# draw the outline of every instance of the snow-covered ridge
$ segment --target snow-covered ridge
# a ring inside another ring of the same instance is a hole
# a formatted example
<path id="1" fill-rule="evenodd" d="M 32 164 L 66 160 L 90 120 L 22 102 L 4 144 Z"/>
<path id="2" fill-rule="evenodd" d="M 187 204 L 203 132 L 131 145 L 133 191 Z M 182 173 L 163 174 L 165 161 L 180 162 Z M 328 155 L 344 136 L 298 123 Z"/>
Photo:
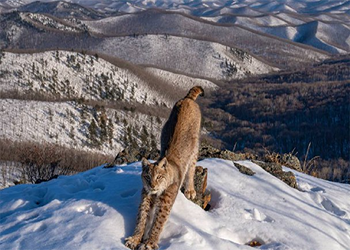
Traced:
<path id="1" fill-rule="evenodd" d="M 132 63 L 142 65 L 152 66 L 174 71 L 189 75 L 215 79 L 230 79 L 243 78 L 249 75 L 262 74 L 271 72 L 274 68 L 258 60 L 242 50 L 228 47 L 218 43 L 189 38 L 166 35 L 136 35 L 138 36 L 116 37 L 106 39 L 100 45 L 100 49 Z"/>
<path id="2" fill-rule="evenodd" d="M 83 30 L 76 27 L 74 27 L 66 25 L 63 24 L 54 19 L 44 15 L 33 13 L 20 13 L 20 15 L 23 20 L 42 25 L 45 27 L 56 29 L 61 31 L 74 32 L 82 32 Z"/>
<path id="3" fill-rule="evenodd" d="M 116 66 L 101 58 L 83 53 L 79 52 L 53 51 L 29 54 L 23 53 L 13 53 L 5 52 L 1 58 L 0 69 L 2 77 L 0 81 L 0 90 L 4 91 L 17 90 L 21 92 L 28 91 L 38 91 L 62 98 L 69 98 L 74 99 L 83 98 L 89 100 L 99 100 L 135 102 L 147 104 L 162 104 L 166 106 L 171 107 L 178 96 L 165 96 L 161 89 L 157 89 L 151 86 L 147 79 L 142 79 L 131 70 Z M 187 77 L 179 77 L 175 74 L 168 72 L 164 81 L 171 84 L 174 80 L 181 86 L 180 90 L 186 91 L 191 87 L 198 84 L 209 89 L 216 88 L 216 85 L 208 81 L 199 79 L 192 79 L 192 82 L 187 83 Z M 172 77 L 176 75 L 176 79 Z"/>
<path id="4" fill-rule="evenodd" d="M 281 13 L 276 14 L 266 14 L 258 16 L 225 16 L 206 17 L 205 20 L 214 21 L 220 23 L 227 23 L 240 25 L 256 31 L 261 32 L 300 43 L 309 45 L 314 47 L 334 54 L 341 53 L 348 53 L 350 50 L 350 27 L 346 24 L 350 21 L 345 16 L 341 17 L 336 15 L 325 14 L 309 17 L 301 14 Z"/>
<path id="5" fill-rule="evenodd" d="M 232 162 L 216 159 L 207 159 L 197 164 L 208 168 L 208 188 L 212 194 L 211 209 L 207 212 L 185 198 L 183 194 L 179 193 L 168 221 L 161 236 L 159 244 L 161 249 L 252 249 L 245 244 L 255 239 L 263 244 L 260 249 L 288 250 L 293 249 L 315 249 L 326 250 L 333 249 L 346 250 L 350 239 L 350 202 L 348 198 L 350 194 L 349 184 L 334 183 L 322 180 L 297 172 L 295 173 L 300 190 L 294 189 L 266 172 L 260 167 L 249 161 L 238 162 L 257 173 L 253 176 L 242 175 L 234 166 Z M 142 165 L 138 162 L 124 166 L 118 166 L 108 169 L 100 167 L 72 176 L 61 176 L 57 179 L 37 185 L 17 185 L 0 191 L 0 211 L 1 219 L 0 238 L 3 249 L 12 249 L 21 248 L 31 250 L 40 246 L 46 249 L 128 249 L 123 246 L 124 239 L 133 233 L 142 185 L 140 177 Z"/>
<path id="6" fill-rule="evenodd" d="M 178 13 L 155 10 L 149 10 L 144 12 L 132 14 L 128 14 L 91 21 L 82 21 L 88 28 L 91 32 L 100 34 L 100 35 L 121 37 L 129 34 L 130 45 L 134 44 L 132 37 L 142 38 L 142 36 L 135 36 L 139 34 L 162 34 L 161 38 L 172 35 L 180 37 L 199 39 L 211 42 L 228 45 L 231 47 L 244 50 L 250 54 L 263 59 L 267 62 L 278 67 L 282 65 L 298 65 L 320 59 L 325 58 L 326 54 L 319 50 L 314 50 L 310 47 L 300 46 L 299 44 L 277 39 L 272 36 L 267 36 L 262 33 L 257 33 L 237 25 L 216 24 L 186 15 Z M 114 51 L 107 48 L 110 53 L 114 53 Z M 131 53 L 135 50 L 134 48 Z"/>
<path id="7" fill-rule="evenodd" d="M 247 14 L 256 11 L 262 13 L 270 12 L 275 13 L 281 12 L 316 13 L 346 13 L 349 11 L 350 7 L 349 1 L 326 0 L 316 1 L 271 0 L 269 1 L 259 0 L 255 1 L 245 0 L 230 1 L 220 0 L 202 0 L 194 2 L 185 0 L 163 0 L 159 1 L 147 0 L 110 1 L 103 1 L 103 2 L 96 0 L 83 1 L 77 0 L 68 0 L 65 2 L 80 4 L 102 12 L 110 12 L 117 11 L 130 13 L 150 8 L 154 8 L 167 9 L 193 13 L 199 16 L 212 15 L 216 12 L 222 10 L 229 11 L 229 10 Z M 1 0 L 0 3 L 5 6 L 17 7 L 34 2 L 36 0 Z M 43 2 L 56 2 L 56 0 L 47 0 Z"/>
<path id="8" fill-rule="evenodd" d="M 49 14 L 68 20 L 74 20 L 70 22 L 76 29 L 87 30 L 85 26 L 80 23 L 81 20 L 95 20 L 127 14 L 139 13 L 146 10 L 153 9 L 170 11 L 198 17 L 221 24 L 239 25 L 256 31 L 312 46 L 319 49 L 332 53 L 348 53 L 350 50 L 349 46 L 350 40 L 348 35 L 350 31 L 349 25 L 350 1 L 340 1 L 326 0 L 314 2 L 315 1 L 293 1 L 289 0 L 277 1 L 272 0 L 268 1 L 248 1 L 244 0 L 229 2 L 220 0 L 214 1 L 197 1 L 196 3 L 185 1 L 151 1 L 135 0 L 118 2 L 114 1 L 101 2 L 97 1 L 83 1 L 72 0 L 65 2 L 54 2 L 49 0 L 44 3 L 40 2 L 34 2 L 30 0 L 22 1 L 13 1 L 1 0 L 0 5 L 7 6 L 18 7 L 17 10 Z M 319 26 L 316 33 L 312 27 L 312 22 L 318 22 Z M 312 33 L 307 39 L 298 39 L 304 33 Z"/>
<path id="9" fill-rule="evenodd" d="M 138 144 L 141 144 L 140 137 L 132 131 L 141 131 L 143 125 L 145 126 L 150 136 L 149 140 L 153 139 L 157 143 L 160 139 L 160 133 L 163 120 L 157 116 L 147 115 L 141 113 L 128 111 L 121 109 L 115 109 L 107 108 L 99 110 L 92 107 L 74 102 L 45 102 L 4 99 L 0 99 L 0 114 L 1 118 L 0 123 L 0 139 L 8 139 L 19 142 L 29 142 L 45 144 L 47 143 L 84 151 L 91 151 L 113 156 L 123 149 L 128 143 L 125 138 L 130 128 L 133 133 L 130 135 L 135 139 Z M 97 137 L 93 138 L 89 129 L 92 122 L 97 123 Z M 107 130 L 107 137 L 103 138 L 100 134 L 102 129 Z M 100 123 L 103 116 L 105 116 L 107 121 L 106 126 Z"/>
<path id="10" fill-rule="evenodd" d="M 276 67 L 297 66 L 301 63 L 308 64 L 325 58 L 328 53 L 284 39 L 282 40 L 270 35 L 268 36 L 251 29 L 244 28 L 240 25 L 217 24 L 179 13 L 156 10 L 149 10 L 144 12 L 107 17 L 96 20 L 87 20 L 69 16 L 65 18 L 55 16 L 51 14 L 29 13 L 42 23 L 28 18 L 29 22 L 21 22 L 15 15 L 21 12 L 0 15 L 3 21 L 2 25 L 4 29 L 0 31 L 0 36 L 6 37 L 1 42 L 5 48 L 37 49 L 44 50 L 55 48 L 94 51 L 123 59 L 133 63 L 150 64 L 155 67 L 191 75 L 197 77 L 227 79 L 227 74 L 219 71 L 218 67 L 226 66 L 226 61 L 222 64 L 213 58 L 210 47 L 216 43 L 247 52 L 258 60 Z M 318 44 L 323 44 L 323 42 L 316 43 L 305 39 L 292 39 L 296 28 L 285 28 L 289 32 L 283 32 L 284 26 L 275 26 L 277 31 L 269 30 L 269 26 L 258 26 L 260 31 L 266 32 L 292 40 L 303 42 L 311 45 Z M 260 67 L 252 70 L 238 64 L 237 76 L 233 74 L 229 78 L 241 78 L 247 72 L 265 73 L 267 71 L 258 65 L 250 65 Z M 336 48 L 338 36 L 332 36 L 331 40 L 325 44 L 333 43 Z M 196 58 L 200 58 L 203 54 L 210 57 L 205 60 L 193 62 Z M 344 35 L 339 37 L 339 46 L 344 47 Z M 217 64 L 215 70 L 211 73 L 211 68 L 205 67 L 213 64 Z M 157 51 L 149 50 L 148 46 L 144 46 L 139 42 L 144 42 Z M 265 22 L 270 22 L 270 18 L 256 17 Z M 325 31 L 333 34 L 338 32 L 332 31 L 331 26 Z M 166 59 L 173 56 L 181 61 Z M 190 61 L 184 60 L 183 55 L 189 57 Z M 283 23 L 287 23 L 277 18 L 271 18 L 271 20 L 279 20 Z M 181 72 L 180 66 L 184 67 L 187 71 Z M 164 41 L 164 37 L 169 38 L 168 42 Z M 194 40 L 189 44 L 188 39 Z M 232 68 L 228 61 L 227 66 Z M 194 70 L 192 74 L 187 73 Z M 84 32 L 74 32 L 79 30 Z M 345 50 L 340 48 L 340 52 Z M 204 64 L 208 61 L 208 65 Z"/>
<path id="11" fill-rule="evenodd" d="M 138 84 L 146 84 L 128 70 L 116 67 L 104 60 L 90 55 L 79 53 L 60 51 L 49 51 L 49 52 L 29 54 L 4 53 L 0 67 L 3 77 L 1 81 L 1 90 L 10 90 L 20 87 L 20 91 L 41 91 L 55 96 L 77 98 L 94 99 L 124 100 L 127 101 L 135 100 L 138 102 L 152 103 L 151 99 L 146 101 L 144 98 L 145 94 L 148 90 L 147 86 L 141 86 L 144 88 L 139 88 Z"/>
<path id="12" fill-rule="evenodd" d="M 208 91 L 217 88 L 215 84 L 209 81 L 176 74 L 158 69 L 148 68 L 136 73 L 132 70 L 114 65 L 99 57 L 82 53 L 62 51 L 49 51 L 34 54 L 4 52 L 1 57 L 0 64 L 0 90 L 4 99 L 8 93 L 7 99 L 0 100 L 0 138 L 15 141 L 27 141 L 56 144 L 64 147 L 87 151 L 93 150 L 108 155 L 114 155 L 129 143 L 130 137 L 141 145 L 139 133 L 144 125 L 150 137 L 157 144 L 160 140 L 160 130 L 167 112 L 158 111 L 170 106 L 193 86 L 200 85 Z M 99 139 L 94 143 L 89 128 L 93 120 L 97 125 L 97 135 Z M 131 108 L 134 104 L 143 106 L 143 112 Z M 109 136 L 102 139 L 99 134 L 107 129 Z M 107 124 L 101 124 L 102 116 L 106 118 Z M 153 81 L 159 81 L 159 85 L 149 85 Z M 96 104 L 107 107 L 102 109 L 96 108 Z M 11 99 L 14 92 L 17 99 Z M 40 96 L 48 96 L 41 101 Z M 168 93 L 174 89 L 179 92 Z M 152 105 L 154 112 L 150 109 L 148 105 Z M 76 101 L 83 98 L 83 103 Z"/>

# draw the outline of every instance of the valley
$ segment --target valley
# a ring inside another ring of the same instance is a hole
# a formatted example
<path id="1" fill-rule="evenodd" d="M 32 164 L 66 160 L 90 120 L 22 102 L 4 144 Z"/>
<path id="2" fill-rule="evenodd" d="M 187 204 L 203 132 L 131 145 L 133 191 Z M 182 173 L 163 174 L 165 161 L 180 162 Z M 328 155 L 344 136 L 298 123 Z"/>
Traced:
<path id="1" fill-rule="evenodd" d="M 348 62 L 350 50 L 349 1 L 273 1 L 155 1 L 102 2 L 91 0 L 82 5 L 77 1 L 48 1 L 44 2 L 0 0 L 0 100 L 1 104 L 0 137 L 2 141 L 10 140 L 14 143 L 53 144 L 83 152 L 97 153 L 112 158 L 127 145 L 159 147 L 160 130 L 174 102 L 183 96 L 191 86 L 200 85 L 205 89 L 206 95 L 200 102 L 204 115 L 202 136 L 204 141 L 209 141 L 219 147 L 260 154 L 267 150 L 283 153 L 295 151 L 300 160 L 306 161 L 316 157 L 320 160 L 307 170 L 329 180 L 343 181 L 349 178 L 346 169 L 348 165 L 349 135 L 348 115 L 349 103 L 349 66 Z M 334 174 L 337 164 L 342 169 L 340 174 Z M 11 157 L 3 157 L 4 162 L 11 161 Z M 310 151 L 306 158 L 306 152 L 311 142 Z"/>

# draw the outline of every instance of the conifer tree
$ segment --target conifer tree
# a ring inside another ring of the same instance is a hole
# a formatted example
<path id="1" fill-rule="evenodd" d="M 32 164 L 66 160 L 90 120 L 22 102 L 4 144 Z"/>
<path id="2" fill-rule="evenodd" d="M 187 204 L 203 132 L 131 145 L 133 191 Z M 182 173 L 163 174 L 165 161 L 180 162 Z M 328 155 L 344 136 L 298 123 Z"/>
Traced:
<path id="1" fill-rule="evenodd" d="M 89 137 L 91 145 L 94 147 L 96 147 L 100 145 L 98 138 L 98 134 L 97 130 L 98 128 L 94 119 L 93 118 L 90 124 L 88 129 L 89 133 Z"/>

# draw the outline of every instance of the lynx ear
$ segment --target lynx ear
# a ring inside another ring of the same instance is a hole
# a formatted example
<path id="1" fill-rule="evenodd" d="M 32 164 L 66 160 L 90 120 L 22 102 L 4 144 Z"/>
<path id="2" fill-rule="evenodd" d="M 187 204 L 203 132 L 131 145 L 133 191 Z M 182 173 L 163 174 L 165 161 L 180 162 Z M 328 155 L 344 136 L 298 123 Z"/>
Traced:
<path id="1" fill-rule="evenodd" d="M 142 157 L 142 167 L 145 167 L 151 164 L 145 157 Z"/>
<path id="2" fill-rule="evenodd" d="M 164 157 L 159 161 L 158 166 L 163 167 L 161 168 L 166 169 L 168 162 L 166 158 L 167 157 Z"/>

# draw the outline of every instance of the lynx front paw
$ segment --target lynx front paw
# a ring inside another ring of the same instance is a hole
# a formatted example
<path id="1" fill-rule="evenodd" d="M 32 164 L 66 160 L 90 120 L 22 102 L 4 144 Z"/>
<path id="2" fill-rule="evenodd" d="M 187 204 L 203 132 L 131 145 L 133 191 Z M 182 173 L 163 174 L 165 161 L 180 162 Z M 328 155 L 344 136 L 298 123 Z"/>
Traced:
<path id="1" fill-rule="evenodd" d="M 191 200 L 195 199 L 196 195 L 196 191 L 194 190 L 185 190 L 184 195 L 185 193 L 185 197 L 188 199 L 192 199 Z"/>
<path id="2" fill-rule="evenodd" d="M 137 249 L 140 250 L 151 250 L 158 249 L 159 247 L 157 243 L 153 242 L 147 242 L 143 244 L 141 244 L 141 246 Z"/>
<path id="3" fill-rule="evenodd" d="M 137 249 L 137 247 L 140 243 L 141 242 L 141 238 L 133 236 L 126 238 L 125 241 L 125 246 L 133 250 Z"/>

